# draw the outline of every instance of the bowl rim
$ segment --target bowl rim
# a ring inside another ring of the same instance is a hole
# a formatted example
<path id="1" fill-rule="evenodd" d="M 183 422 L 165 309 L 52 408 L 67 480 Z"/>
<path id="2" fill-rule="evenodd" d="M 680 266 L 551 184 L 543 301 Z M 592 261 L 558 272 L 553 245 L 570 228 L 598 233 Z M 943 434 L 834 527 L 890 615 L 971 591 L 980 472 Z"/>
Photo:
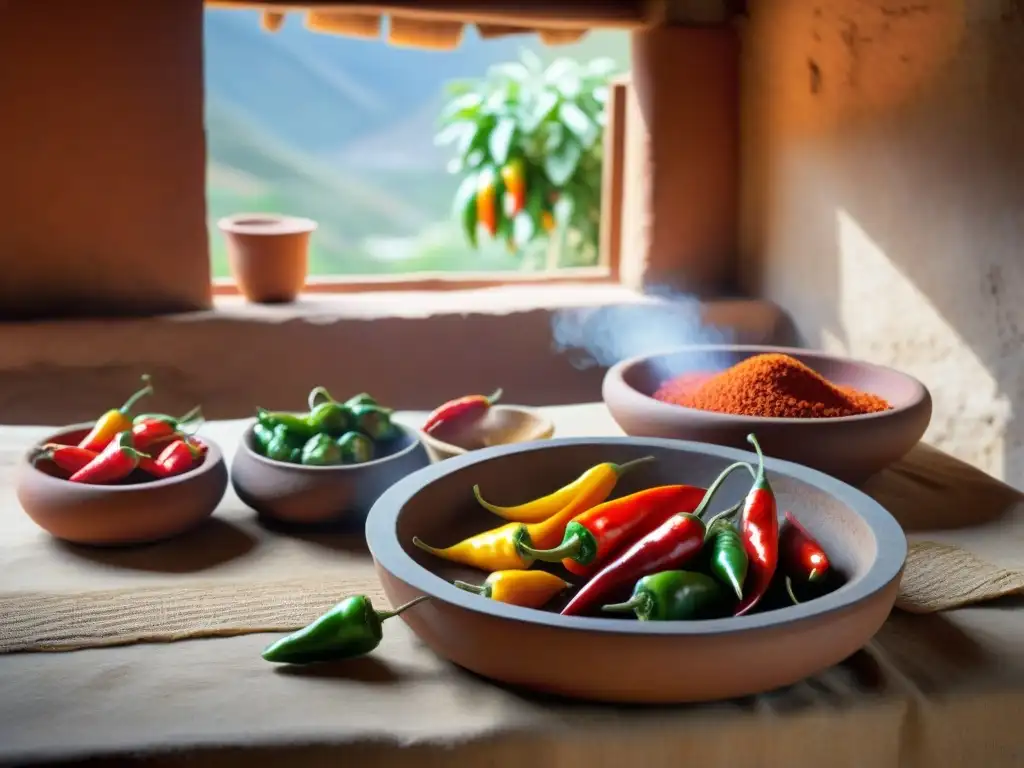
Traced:
<path id="1" fill-rule="evenodd" d="M 550 440 L 555 433 L 555 425 L 552 419 L 546 416 L 536 407 L 511 404 L 497 404 L 490 406 L 492 410 L 514 411 L 531 416 L 545 426 L 544 434 L 531 441 L 521 441 L 512 444 L 521 444 L 541 440 Z M 458 456 L 484 449 L 468 449 L 437 439 L 417 426 L 416 430 L 423 442 L 436 450 L 446 452 L 453 456 Z"/>
<path id="2" fill-rule="evenodd" d="M 192 480 L 214 469 L 218 463 L 224 463 L 224 454 L 218 443 L 205 435 L 198 436 L 207 447 L 206 458 L 201 464 L 178 475 L 129 485 L 111 485 L 72 483 L 65 479 L 54 477 L 38 468 L 33 459 L 40 447 L 60 437 L 74 432 L 91 429 L 96 422 L 86 422 L 79 424 L 67 425 L 51 433 L 41 440 L 33 444 L 22 456 L 21 463 L 34 473 L 32 477 L 41 482 L 65 488 L 71 487 L 78 491 L 98 493 L 137 493 L 179 485 L 185 481 Z"/>
<path id="3" fill-rule="evenodd" d="M 404 505 L 423 488 L 442 477 L 475 465 L 524 452 L 579 445 L 593 445 L 650 447 L 701 453 L 722 459 L 726 463 L 757 458 L 753 452 L 698 442 L 656 438 L 614 437 L 584 438 L 556 438 L 541 444 L 521 443 L 482 449 L 430 465 L 398 481 L 381 495 L 370 511 L 365 524 L 367 546 L 377 564 L 418 591 L 429 594 L 460 608 L 502 619 L 527 622 L 551 628 L 605 633 L 662 636 L 715 636 L 778 628 L 845 610 L 882 591 L 901 575 L 907 554 L 907 542 L 902 527 L 880 503 L 855 488 L 825 473 L 791 462 L 766 457 L 767 471 L 792 477 L 821 490 L 850 507 L 865 522 L 875 540 L 876 557 L 863 576 L 816 600 L 760 614 L 699 621 L 644 622 L 640 632 L 635 622 L 617 621 L 593 617 L 568 616 L 499 603 L 460 589 L 414 560 L 397 541 L 397 519 Z"/>
<path id="4" fill-rule="evenodd" d="M 296 464 L 274 460 L 259 454 L 249 446 L 257 419 L 253 418 L 243 432 L 236 451 L 244 451 L 247 457 L 266 465 L 277 468 L 284 468 L 291 470 L 317 472 L 340 472 L 364 470 L 385 464 L 413 452 L 421 443 L 420 436 L 417 430 L 397 421 L 392 421 L 393 425 L 411 438 L 410 444 L 401 450 L 389 455 L 356 464 L 345 464 L 318 466 Z"/>
<path id="5" fill-rule="evenodd" d="M 683 412 L 709 420 L 753 425 L 767 423 L 811 429 L 815 426 L 865 422 L 890 418 L 919 408 L 932 401 L 930 391 L 919 379 L 898 369 L 845 356 L 805 348 L 758 345 L 705 344 L 685 346 L 660 352 L 636 356 L 623 360 L 609 368 L 604 378 L 605 385 L 611 382 L 618 384 L 632 396 L 643 399 L 649 406 L 658 410 L 667 418 Z M 755 416 L 708 411 L 661 401 L 636 389 L 625 380 L 625 372 L 640 364 L 656 359 L 690 353 L 715 352 L 750 352 L 752 356 L 758 354 L 782 354 L 794 357 L 803 356 L 838 362 L 887 373 L 905 379 L 915 391 L 913 397 L 903 405 L 883 411 L 857 415 L 808 418 Z"/>

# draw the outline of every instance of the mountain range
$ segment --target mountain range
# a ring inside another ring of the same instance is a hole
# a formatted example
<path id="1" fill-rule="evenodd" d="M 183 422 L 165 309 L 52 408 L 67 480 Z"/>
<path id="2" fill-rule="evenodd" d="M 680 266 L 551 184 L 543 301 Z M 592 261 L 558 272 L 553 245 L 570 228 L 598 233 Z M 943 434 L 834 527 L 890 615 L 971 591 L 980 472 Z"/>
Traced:
<path id="1" fill-rule="evenodd" d="M 584 60 L 608 55 L 625 66 L 628 55 L 628 35 L 614 32 L 593 33 L 579 43 L 555 48 L 543 46 L 533 35 L 483 40 L 470 29 L 459 49 L 444 52 L 399 48 L 380 40 L 363 40 L 310 32 L 293 16 L 277 34 L 261 29 L 258 12 L 212 9 L 205 12 L 206 120 L 208 151 L 208 203 L 211 225 L 219 217 L 240 211 L 288 213 L 312 217 L 321 224 L 314 238 L 311 272 L 324 274 L 466 268 L 466 259 L 473 260 L 473 268 L 515 268 L 499 248 L 480 257 L 462 244 L 454 227 L 446 234 L 452 263 L 410 264 L 402 256 L 388 261 L 372 243 L 413 242 L 427 229 L 445 228 L 458 179 L 446 173 L 447 155 L 434 145 L 435 124 L 444 100 L 444 84 L 454 79 L 483 77 L 492 64 L 518 59 L 523 48 L 529 48 L 548 61 L 563 55 Z M 228 274 L 221 238 L 210 226 L 216 276 Z"/>

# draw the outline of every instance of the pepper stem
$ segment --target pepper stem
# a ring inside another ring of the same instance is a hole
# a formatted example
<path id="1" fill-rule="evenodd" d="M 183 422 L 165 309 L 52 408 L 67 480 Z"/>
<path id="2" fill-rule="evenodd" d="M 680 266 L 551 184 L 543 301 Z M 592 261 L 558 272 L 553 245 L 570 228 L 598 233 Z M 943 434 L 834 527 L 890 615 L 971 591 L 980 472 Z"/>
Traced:
<path id="1" fill-rule="evenodd" d="M 119 410 L 122 415 L 127 415 L 141 398 L 153 394 L 154 391 L 149 374 L 143 374 L 141 378 L 144 383 L 144 386 L 127 399 Z"/>
<path id="2" fill-rule="evenodd" d="M 788 595 L 794 605 L 799 605 L 800 601 L 795 596 L 791 579 L 788 575 L 785 579 L 785 587 Z"/>
<path id="3" fill-rule="evenodd" d="M 153 458 L 149 454 L 138 451 L 132 444 L 133 436 L 131 431 L 126 430 L 120 434 L 117 440 L 117 446 L 119 451 L 126 457 L 138 460 Z"/>
<path id="4" fill-rule="evenodd" d="M 822 571 L 821 571 L 816 568 L 812 569 L 808 575 L 808 581 L 813 583 L 819 579 L 822 575 Z"/>
<path id="5" fill-rule="evenodd" d="M 462 590 L 486 597 L 490 597 L 490 589 L 488 585 L 475 585 L 459 580 L 454 580 L 453 585 Z"/>
<path id="6" fill-rule="evenodd" d="M 764 463 L 764 456 L 759 442 L 754 434 L 750 433 L 746 439 L 754 446 L 758 459 L 758 465 L 757 472 L 754 478 L 754 486 L 759 487 L 765 484 Z"/>
<path id="7" fill-rule="evenodd" d="M 312 410 L 322 402 L 337 402 L 324 386 L 318 386 L 311 390 L 308 396 L 307 403 L 310 410 Z"/>
<path id="8" fill-rule="evenodd" d="M 601 611 L 612 613 L 627 613 L 636 611 L 636 609 L 644 607 L 648 603 L 648 599 L 644 594 L 634 595 L 630 600 L 623 603 L 604 605 Z"/>
<path id="9" fill-rule="evenodd" d="M 413 545 L 424 551 L 434 555 L 443 557 L 444 549 L 436 548 L 427 544 L 417 537 L 413 536 L 412 541 Z"/>
<path id="10" fill-rule="evenodd" d="M 556 563 L 566 559 L 571 559 L 578 555 L 583 547 L 583 538 L 577 534 L 573 534 L 554 548 L 543 550 L 535 549 L 521 542 L 517 545 L 521 554 L 542 562 Z"/>
<path id="11" fill-rule="evenodd" d="M 422 595 L 390 611 L 377 611 L 377 617 L 382 622 L 388 619 L 399 615 L 411 608 L 431 598 L 431 595 Z"/>
<path id="12" fill-rule="evenodd" d="M 498 387 L 491 395 L 484 398 L 489 406 L 494 404 L 501 398 L 503 394 L 503 389 Z"/>
<path id="13" fill-rule="evenodd" d="M 611 466 L 617 477 L 621 477 L 621 476 L 635 467 L 644 464 L 653 462 L 656 460 L 654 456 L 646 456 L 620 464 L 616 464 L 612 463 Z"/>
<path id="14" fill-rule="evenodd" d="M 179 424 L 186 424 L 196 420 L 200 420 L 204 419 L 201 405 L 197 405 L 185 414 L 174 420 Z"/>
<path id="15" fill-rule="evenodd" d="M 752 471 L 751 465 L 747 462 L 736 462 L 725 469 L 708 488 L 701 502 L 692 514 L 699 519 L 722 484 L 733 471 L 744 467 Z"/>
<path id="16" fill-rule="evenodd" d="M 721 520 L 726 520 L 740 510 L 742 506 L 742 502 L 740 502 L 713 516 L 706 524 L 706 529 L 709 534 L 711 533 L 712 527 L 715 523 Z"/>

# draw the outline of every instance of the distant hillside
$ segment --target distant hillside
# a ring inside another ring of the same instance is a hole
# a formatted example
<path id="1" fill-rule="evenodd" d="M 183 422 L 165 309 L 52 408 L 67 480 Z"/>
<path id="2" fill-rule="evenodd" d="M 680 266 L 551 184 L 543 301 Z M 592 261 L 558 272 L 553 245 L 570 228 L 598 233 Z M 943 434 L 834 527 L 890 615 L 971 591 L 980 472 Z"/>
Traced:
<path id="1" fill-rule="evenodd" d="M 322 274 L 403 271 L 411 266 L 380 255 L 380 242 L 388 242 L 387 252 L 431 252 L 429 263 L 417 263 L 419 269 L 507 269 L 516 266 L 500 248 L 480 255 L 468 250 L 449 220 L 450 201 L 458 180 L 443 171 L 447 156 L 432 144 L 445 83 L 452 79 L 484 76 L 491 64 L 516 59 L 525 46 L 544 58 L 610 56 L 625 66 L 628 55 L 628 35 L 615 33 L 592 34 L 576 46 L 544 47 L 532 36 L 483 41 L 472 31 L 457 51 L 439 52 L 397 48 L 380 41 L 367 41 L 308 32 L 295 17 L 276 35 L 262 31 L 257 13 L 219 9 L 206 11 L 206 117 L 209 156 L 208 195 L 211 221 L 237 211 L 300 213 L 321 223 L 314 239 L 314 271 Z M 220 235 L 212 232 L 216 275 L 227 274 Z M 414 241 L 429 229 L 430 247 L 397 247 L 399 240 Z"/>

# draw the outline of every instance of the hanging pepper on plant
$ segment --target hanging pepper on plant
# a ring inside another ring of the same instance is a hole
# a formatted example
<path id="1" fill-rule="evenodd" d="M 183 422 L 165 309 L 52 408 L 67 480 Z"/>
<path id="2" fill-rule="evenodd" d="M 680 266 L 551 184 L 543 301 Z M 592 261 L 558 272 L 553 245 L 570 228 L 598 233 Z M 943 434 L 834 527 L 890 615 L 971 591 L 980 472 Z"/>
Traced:
<path id="1" fill-rule="evenodd" d="M 777 566 L 779 550 L 779 528 L 775 497 L 764 471 L 764 457 L 756 436 L 750 433 L 747 439 L 754 447 L 758 456 L 758 467 L 754 483 L 745 500 L 739 523 L 740 537 L 749 560 L 749 587 L 735 614 L 739 616 L 747 613 L 758 603 L 768 589 Z"/>
<path id="2" fill-rule="evenodd" d="M 119 434 L 132 428 L 132 417 L 131 412 L 140 399 L 153 394 L 153 389 L 149 375 L 142 375 L 144 386 L 127 399 L 120 408 L 108 411 L 99 418 L 87 436 L 80 441 L 78 447 L 97 452 L 101 451 Z"/>
<path id="3" fill-rule="evenodd" d="M 505 191 L 504 198 L 505 213 L 509 218 L 513 218 L 525 208 L 527 191 L 525 167 L 522 159 L 516 158 L 509 161 L 501 170 L 501 176 Z"/>
<path id="4" fill-rule="evenodd" d="M 606 481 L 583 488 L 563 509 L 539 522 L 528 524 L 513 522 L 471 537 L 444 549 L 432 548 L 417 537 L 413 537 L 413 544 L 419 548 L 443 559 L 488 571 L 526 569 L 535 562 L 531 552 L 552 547 L 563 538 L 566 526 L 575 516 L 607 498 L 614 486 L 609 487 Z M 645 457 L 620 465 L 608 464 L 606 471 L 616 480 L 637 465 L 651 461 L 652 457 Z"/>
<path id="5" fill-rule="evenodd" d="M 724 481 L 733 471 L 742 468 L 752 471 L 748 463 L 738 462 L 727 467 L 708 488 L 701 502 L 694 511 L 675 514 L 632 545 L 595 575 L 570 601 L 561 612 L 562 615 L 579 615 L 597 607 L 610 594 L 646 576 L 659 571 L 679 568 L 693 559 L 702 549 L 707 528 L 701 516 Z"/>
<path id="6" fill-rule="evenodd" d="M 553 574 L 539 570 L 507 570 L 491 573 L 482 585 L 475 585 L 456 580 L 452 583 L 459 588 L 502 603 L 530 608 L 541 608 L 562 592 L 573 586 Z"/>
<path id="7" fill-rule="evenodd" d="M 476 215 L 477 223 L 493 238 L 498 232 L 498 193 L 497 184 L 498 178 L 493 168 L 485 168 L 479 173 L 476 197 Z"/>
<path id="8" fill-rule="evenodd" d="M 374 609 L 370 599 L 365 596 L 359 595 L 346 598 L 307 626 L 273 643 L 262 652 L 262 659 L 276 663 L 301 664 L 354 658 L 370 653 L 379 645 L 383 637 L 382 623 L 429 599 L 429 595 L 420 596 L 391 611 L 378 611 Z"/>

